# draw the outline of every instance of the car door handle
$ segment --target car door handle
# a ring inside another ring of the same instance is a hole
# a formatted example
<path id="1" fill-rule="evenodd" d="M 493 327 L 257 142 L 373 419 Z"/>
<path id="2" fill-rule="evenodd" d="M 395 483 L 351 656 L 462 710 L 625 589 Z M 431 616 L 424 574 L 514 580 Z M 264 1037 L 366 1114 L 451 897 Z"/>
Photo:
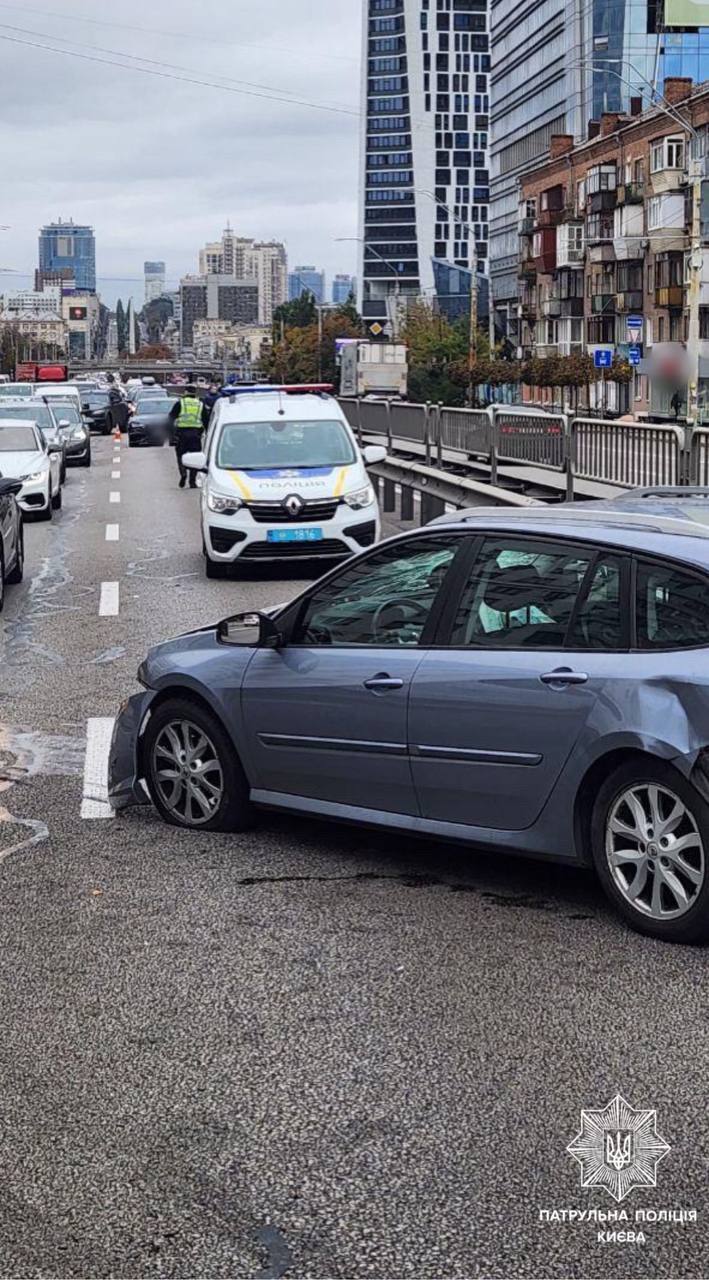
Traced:
<path id="1" fill-rule="evenodd" d="M 371 678 L 364 681 L 364 687 L 369 690 L 376 692 L 381 692 L 401 689 L 405 683 L 402 678 L 392 678 L 385 673 L 381 673 Z"/>
<path id="2" fill-rule="evenodd" d="M 587 673 L 574 671 L 568 668 L 561 668 L 550 672 L 542 674 L 540 677 L 541 682 L 550 685 L 581 685 L 587 683 L 589 678 Z"/>

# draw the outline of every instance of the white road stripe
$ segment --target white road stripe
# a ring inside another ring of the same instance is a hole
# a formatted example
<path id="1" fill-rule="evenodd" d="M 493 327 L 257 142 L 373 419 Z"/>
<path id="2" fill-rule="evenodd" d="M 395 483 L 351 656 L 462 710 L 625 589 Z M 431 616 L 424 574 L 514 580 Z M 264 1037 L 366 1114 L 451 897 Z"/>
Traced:
<path id="1" fill-rule="evenodd" d="M 119 541 L 119 524 L 106 524 L 106 533 L 105 537 L 106 541 Z"/>
<path id="2" fill-rule="evenodd" d="M 121 474 L 120 470 L 114 470 L 111 474 L 111 480 L 118 480 L 121 478 Z"/>
<path id="3" fill-rule="evenodd" d="M 81 819 L 105 819 L 114 817 L 114 812 L 108 802 L 108 763 L 110 744 L 115 720 L 110 717 L 94 717 L 87 721 L 87 736 L 81 809 Z"/>
<path id="4" fill-rule="evenodd" d="M 109 497 L 110 503 L 120 503 L 121 497 L 120 492 L 116 491 L 111 491 Z"/>
<path id="5" fill-rule="evenodd" d="M 119 612 L 119 582 L 102 582 L 101 585 L 99 609 L 99 616 L 103 617 L 110 616 L 117 616 Z"/>

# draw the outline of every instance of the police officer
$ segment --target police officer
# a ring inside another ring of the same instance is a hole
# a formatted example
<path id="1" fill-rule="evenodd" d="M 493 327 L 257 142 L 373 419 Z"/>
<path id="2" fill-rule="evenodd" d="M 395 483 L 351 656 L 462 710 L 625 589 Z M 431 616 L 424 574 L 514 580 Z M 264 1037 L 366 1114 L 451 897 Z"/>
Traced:
<path id="1" fill-rule="evenodd" d="M 195 386 L 191 384 L 186 387 L 181 402 L 179 416 L 174 424 L 174 434 L 176 454 L 180 477 L 179 488 L 185 488 L 188 470 L 182 463 L 183 454 L 201 450 L 202 434 L 202 401 L 197 397 Z M 190 488 L 196 488 L 196 472 L 189 470 Z"/>

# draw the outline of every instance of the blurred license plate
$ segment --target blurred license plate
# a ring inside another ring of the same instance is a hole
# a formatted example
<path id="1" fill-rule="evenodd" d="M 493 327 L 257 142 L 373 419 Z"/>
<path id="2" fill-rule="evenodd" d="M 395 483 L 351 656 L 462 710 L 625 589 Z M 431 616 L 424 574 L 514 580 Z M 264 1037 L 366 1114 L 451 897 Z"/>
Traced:
<path id="1" fill-rule="evenodd" d="M 322 528 L 289 528 L 287 529 L 268 530 L 267 535 L 267 540 L 271 542 L 281 543 L 286 542 L 314 542 L 322 540 L 323 536 Z"/>

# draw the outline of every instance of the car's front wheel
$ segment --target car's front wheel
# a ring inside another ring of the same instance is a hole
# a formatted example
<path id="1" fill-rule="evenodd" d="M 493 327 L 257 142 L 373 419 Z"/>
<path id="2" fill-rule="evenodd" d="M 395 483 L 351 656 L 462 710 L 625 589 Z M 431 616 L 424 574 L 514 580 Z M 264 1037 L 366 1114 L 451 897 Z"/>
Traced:
<path id="1" fill-rule="evenodd" d="M 606 894 L 629 923 L 640 932 L 667 941 L 686 943 L 709 942 L 709 806 L 695 788 L 671 766 L 657 759 L 639 757 L 623 766 L 609 777 L 599 791 L 592 817 L 592 849 L 595 866 Z"/>
<path id="2" fill-rule="evenodd" d="M 204 707 L 188 699 L 174 697 L 162 703 L 149 720 L 144 743 L 145 775 L 151 797 L 160 814 L 168 823 L 193 830 L 238 831 L 249 827 L 252 816 L 248 783 L 231 741 L 218 719 Z"/>
<path id="3" fill-rule="evenodd" d="M 7 574 L 7 582 L 11 584 L 18 584 L 22 582 L 24 573 L 24 528 L 22 522 L 20 522 L 18 533 L 15 564 L 11 572 Z"/>

